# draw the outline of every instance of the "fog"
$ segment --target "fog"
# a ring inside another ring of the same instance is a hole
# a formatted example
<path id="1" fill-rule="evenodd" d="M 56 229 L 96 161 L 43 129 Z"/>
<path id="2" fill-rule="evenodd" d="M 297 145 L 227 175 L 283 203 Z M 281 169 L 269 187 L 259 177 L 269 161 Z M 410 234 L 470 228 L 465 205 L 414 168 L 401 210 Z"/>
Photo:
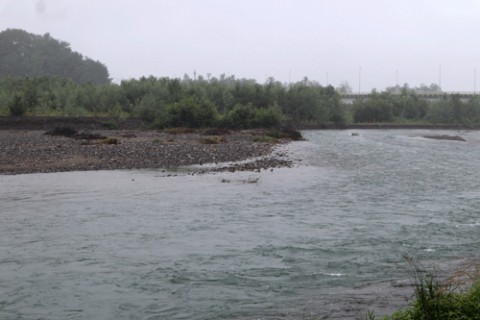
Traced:
<path id="1" fill-rule="evenodd" d="M 255 0 L 232 1 L 212 0 L 129 1 L 125 0 L 0 0 L 0 30 L 19 28 L 35 34 L 50 33 L 53 37 L 70 43 L 72 49 L 106 64 L 114 81 L 151 75 L 157 76 L 182 77 L 186 73 L 206 76 L 233 75 L 238 78 L 253 78 L 262 83 L 269 77 L 285 82 L 301 80 L 305 76 L 322 84 L 338 85 L 342 82 L 348 82 L 354 91 L 368 91 L 406 83 L 415 86 L 422 84 L 440 83 L 445 91 L 474 91 L 476 68 L 480 77 L 480 0 L 416 0 L 393 1 L 377 0 Z"/>

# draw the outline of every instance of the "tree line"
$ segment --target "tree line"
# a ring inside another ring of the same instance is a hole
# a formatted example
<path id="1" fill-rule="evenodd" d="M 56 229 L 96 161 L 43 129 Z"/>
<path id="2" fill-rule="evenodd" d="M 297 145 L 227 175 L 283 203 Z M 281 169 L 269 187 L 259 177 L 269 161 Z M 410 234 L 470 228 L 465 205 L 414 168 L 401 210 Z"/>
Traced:
<path id="1" fill-rule="evenodd" d="M 389 91 L 379 92 L 374 91 L 366 98 L 359 98 L 351 105 L 342 104 L 340 94 L 331 86 L 323 86 L 306 78 L 296 83 L 284 84 L 270 77 L 263 85 L 251 79 L 237 79 L 233 76 L 205 77 L 200 76 L 193 79 L 186 74 L 183 79 L 151 76 L 138 79 L 123 80 L 118 84 L 110 83 L 106 84 L 78 83 L 70 79 L 52 76 L 15 78 L 7 77 L 0 80 L 0 114 L 22 115 L 100 116 L 137 117 L 158 128 L 179 126 L 190 127 L 222 126 L 236 128 L 248 128 L 264 126 L 277 126 L 287 120 L 298 123 L 333 125 L 339 127 L 351 123 L 393 123 L 480 124 L 480 96 L 473 96 L 466 101 L 456 94 L 445 95 L 436 101 L 429 101 L 421 97 L 416 91 L 405 86 L 398 92 Z"/>
<path id="2" fill-rule="evenodd" d="M 8 29 L 0 33 L 0 115 L 45 115 L 138 117 L 156 127 L 185 126 L 189 127 L 222 126 L 241 128 L 278 125 L 287 120 L 298 123 L 343 126 L 349 123 L 419 123 L 480 124 L 480 96 L 473 96 L 466 100 L 457 95 L 445 95 L 433 102 L 420 97 L 422 93 L 441 93 L 441 88 L 435 84 L 411 88 L 407 85 L 391 87 L 382 92 L 373 91 L 367 98 L 358 98 L 351 106 L 341 103 L 341 94 L 350 93 L 351 89 L 347 82 L 342 83 L 339 88 L 324 86 L 307 78 L 293 84 L 285 84 L 270 78 L 262 84 L 250 79 L 237 79 L 233 76 L 205 77 L 194 75 L 193 79 L 186 74 L 183 79 L 151 76 L 138 79 L 123 80 L 118 84 L 111 83 L 106 66 L 71 50 L 68 43 L 54 39 L 48 33 L 42 36 L 15 29 Z"/>
<path id="3" fill-rule="evenodd" d="M 137 79 L 125 80 L 118 84 L 109 84 L 97 85 L 90 83 L 77 83 L 73 80 L 59 77 L 0 78 L 0 113 L 16 115 L 118 116 L 123 117 L 138 117 L 158 127 L 186 126 L 190 127 L 223 126 L 239 128 L 247 128 L 263 126 L 277 126 L 287 119 L 298 122 L 321 123 L 344 123 L 345 117 L 339 95 L 332 86 L 324 87 L 307 79 L 287 86 L 271 78 L 262 85 L 251 79 L 237 79 L 233 76 L 223 76 L 206 79 L 201 76 L 193 79 L 186 75 L 183 79 L 150 76 Z"/>
<path id="4" fill-rule="evenodd" d="M 473 125 L 480 123 L 480 95 L 472 95 L 467 99 L 463 98 L 458 94 L 443 94 L 441 98 L 430 101 L 428 99 L 422 98 L 420 94 L 424 92 L 416 89 L 410 89 L 405 85 L 399 92 L 388 90 L 380 93 L 373 91 L 371 95 L 364 99 L 360 98 L 355 101 L 351 108 L 352 121 L 356 123 L 389 123 L 393 122 L 410 123 L 455 124 Z M 436 92 L 441 94 L 441 90 Z"/>

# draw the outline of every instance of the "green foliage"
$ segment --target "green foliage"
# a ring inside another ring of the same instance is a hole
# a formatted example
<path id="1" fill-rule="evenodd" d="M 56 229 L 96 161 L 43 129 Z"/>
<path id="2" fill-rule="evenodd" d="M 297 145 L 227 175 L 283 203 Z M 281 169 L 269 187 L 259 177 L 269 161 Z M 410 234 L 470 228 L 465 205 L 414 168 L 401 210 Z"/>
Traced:
<path id="1" fill-rule="evenodd" d="M 322 124 L 330 122 L 341 123 L 345 123 L 345 116 L 340 104 L 340 99 L 338 94 L 332 86 L 323 87 L 314 82 L 310 82 L 306 77 L 303 81 L 292 85 L 285 95 L 285 101 L 283 111 L 293 119 L 297 121 L 308 121 Z"/>
<path id="2" fill-rule="evenodd" d="M 22 116 L 25 114 L 26 110 L 22 97 L 15 95 L 13 98 L 12 102 L 8 105 L 9 114 L 15 116 Z"/>
<path id="3" fill-rule="evenodd" d="M 78 53 L 71 50 L 68 43 L 54 39 L 48 33 L 42 36 L 31 34 L 19 29 L 8 29 L 0 33 L 0 75 L 3 77 L 12 77 L 19 78 L 24 77 L 53 76 L 57 76 L 71 79 L 77 83 L 82 83 L 105 84 L 110 82 L 109 75 L 107 68 L 101 63 L 85 57 Z M 25 103 L 31 103 L 27 99 Z"/>
<path id="4" fill-rule="evenodd" d="M 367 99 L 362 99 L 355 101 L 353 108 L 353 118 L 355 122 L 365 123 L 384 122 L 389 122 L 393 120 L 393 104 L 390 98 L 390 95 L 386 93 L 380 94 L 373 92 L 371 96 Z"/>
<path id="5" fill-rule="evenodd" d="M 255 109 L 251 106 L 246 106 L 238 105 L 235 107 L 225 115 L 223 121 L 223 126 L 231 128 L 244 129 L 251 128 L 255 127 L 255 119 L 256 113 Z"/>
<path id="6" fill-rule="evenodd" d="M 480 123 L 480 96 L 472 96 L 468 101 L 462 100 L 461 96 L 456 94 L 444 95 L 443 98 L 430 102 L 426 99 L 419 96 L 420 94 L 431 93 L 439 93 L 437 86 L 431 85 L 430 87 L 424 86 L 420 88 L 409 89 L 407 86 L 390 88 L 385 92 L 379 93 L 373 92 L 368 99 L 359 99 L 354 102 L 352 109 L 353 121 L 358 123 L 381 122 L 411 122 L 420 121 L 430 123 L 455 124 L 471 125 Z"/>
<path id="7" fill-rule="evenodd" d="M 405 87 L 398 92 L 373 93 L 366 99 L 359 99 L 352 105 L 340 104 L 340 97 L 332 86 L 324 87 L 307 79 L 287 86 L 270 79 L 262 85 L 248 79 L 237 79 L 223 75 L 218 78 L 192 80 L 186 75 L 183 80 L 166 78 L 144 77 L 137 79 L 124 80 L 119 84 L 96 85 L 91 83 L 77 83 L 70 79 L 51 76 L 16 78 L 10 77 L 0 78 L 0 114 L 9 114 L 91 116 L 137 117 L 150 124 L 160 128 L 170 127 L 179 125 L 192 127 L 219 126 L 234 128 L 278 127 L 287 120 L 293 123 L 305 123 L 343 126 L 351 122 L 364 123 L 380 122 L 413 123 L 437 123 L 475 125 L 480 123 L 480 96 L 473 96 L 468 101 L 457 95 L 445 95 L 443 99 L 430 102 L 415 92 Z"/>
<path id="8" fill-rule="evenodd" d="M 376 320 L 377 318 L 374 312 L 370 310 L 369 310 L 366 312 L 367 313 L 356 318 L 358 320 Z"/>
<path id="9" fill-rule="evenodd" d="M 433 103 L 427 115 L 428 120 L 434 123 L 445 123 L 468 124 L 480 123 L 480 98 L 477 96 L 471 97 L 467 102 L 462 101 L 458 95 L 446 95 L 440 100 Z"/>
<path id="10" fill-rule="evenodd" d="M 206 80 L 201 76 L 195 81 L 186 76 L 182 80 L 178 79 L 147 77 L 122 81 L 119 85 L 115 84 L 96 85 L 91 83 L 77 83 L 73 80 L 59 77 L 0 78 L 0 112 L 9 113 L 7 106 L 15 94 L 20 96 L 26 112 L 35 115 L 61 115 L 84 116 L 90 115 L 129 116 L 137 117 L 158 127 L 186 126 L 197 127 L 217 125 L 236 128 L 271 127 L 279 126 L 287 118 L 299 121 L 345 123 L 345 110 L 339 105 L 339 96 L 332 87 L 323 87 L 313 82 L 303 81 L 287 87 L 271 78 L 263 85 L 249 79 L 236 79 L 232 76 L 226 77 L 221 74 L 220 78 L 213 78 Z"/>
<path id="11" fill-rule="evenodd" d="M 422 99 L 413 91 L 408 91 L 406 89 L 402 90 L 400 95 L 390 95 L 393 104 L 393 108 L 392 112 L 395 117 L 409 120 L 422 119 L 424 118 L 428 111 L 428 103 L 426 100 Z"/>
<path id="12" fill-rule="evenodd" d="M 254 139 L 255 142 L 260 143 L 267 143 L 274 144 L 279 142 L 278 139 L 278 138 L 270 136 L 271 135 L 265 135 Z"/>
<path id="13" fill-rule="evenodd" d="M 406 258 L 411 267 L 410 274 L 415 290 L 415 301 L 412 307 L 402 310 L 396 312 L 390 316 L 384 317 L 384 320 L 429 320 L 450 319 L 454 320 L 473 319 L 480 319 L 480 280 L 476 273 L 476 281 L 470 289 L 462 292 L 456 291 L 449 286 L 441 285 L 435 272 L 430 272 L 414 263 L 410 258 Z"/>
<path id="14" fill-rule="evenodd" d="M 430 103 L 419 95 L 442 92 L 437 85 L 422 85 L 418 88 L 410 88 L 406 85 L 389 88 L 383 93 L 374 93 L 367 99 L 358 99 L 352 107 L 341 104 L 339 93 L 331 86 L 324 87 L 306 78 L 296 83 L 285 85 L 270 77 L 262 85 L 251 79 L 237 79 L 233 76 L 205 77 L 194 75 L 193 79 L 186 75 L 181 79 L 146 77 L 121 81 L 120 85 L 110 83 L 108 71 L 104 65 L 72 51 L 69 44 L 52 38 L 48 33 L 42 36 L 15 29 L 8 29 L 0 33 L 0 114 L 17 114 L 48 115 L 137 117 L 158 127 L 186 126 L 190 127 L 219 126 L 237 128 L 278 127 L 287 119 L 293 123 L 334 124 L 339 127 L 351 122 L 418 122 L 466 124 L 480 124 L 480 97 L 476 96 L 467 101 L 456 95 L 445 95 L 444 99 Z M 344 93 L 352 91 L 345 82 L 338 90 Z"/>
<path id="15" fill-rule="evenodd" d="M 192 96 L 188 98 L 185 98 L 178 102 L 167 105 L 165 109 L 159 114 L 155 120 L 155 127 L 159 128 L 178 127 L 186 127 L 193 128 L 213 126 L 217 124 L 218 118 L 218 114 L 212 103 L 207 100 L 193 98 Z"/>
<path id="16" fill-rule="evenodd" d="M 364 123 L 402 121 L 416 121 L 425 119 L 430 107 L 430 105 L 428 101 L 419 97 L 416 91 L 408 89 L 408 87 L 400 88 L 396 86 L 395 91 L 391 88 L 382 93 L 373 92 L 368 99 L 359 99 L 354 103 L 352 115 L 354 122 Z"/>
<path id="17" fill-rule="evenodd" d="M 260 109 L 256 109 L 255 122 L 254 120 L 255 127 L 262 127 L 266 128 L 279 127 L 284 121 L 284 117 L 282 113 L 278 107 L 270 107 L 268 108 Z"/>
<path id="18" fill-rule="evenodd" d="M 480 282 L 477 282 L 469 291 L 460 293 L 452 292 L 443 292 L 433 284 L 426 283 L 422 284 L 420 288 L 416 288 L 416 295 L 417 299 L 412 307 L 405 310 L 398 311 L 389 316 L 384 317 L 384 320 L 438 320 L 442 319 L 460 320 L 467 319 L 476 320 L 480 319 Z"/>
<path id="19" fill-rule="evenodd" d="M 240 129 L 245 129 L 261 127 L 269 128 L 272 127 L 278 127 L 283 121 L 283 117 L 281 113 L 277 108 L 259 109 L 255 108 L 251 105 L 244 106 L 238 105 L 235 107 L 224 116 L 222 123 L 224 127 Z"/>

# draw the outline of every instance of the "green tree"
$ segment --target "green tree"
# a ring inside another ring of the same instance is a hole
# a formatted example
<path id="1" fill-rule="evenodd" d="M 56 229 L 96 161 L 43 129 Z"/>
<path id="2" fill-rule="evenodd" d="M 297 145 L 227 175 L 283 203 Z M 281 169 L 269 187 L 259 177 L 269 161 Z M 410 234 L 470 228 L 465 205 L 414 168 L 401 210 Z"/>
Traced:
<path id="1" fill-rule="evenodd" d="M 78 83 L 84 83 L 89 82 L 95 84 L 105 84 L 110 82 L 108 70 L 105 65 L 97 61 L 84 57 L 79 53 L 72 51 L 68 43 L 54 39 L 48 33 L 42 36 L 32 34 L 22 30 L 16 29 L 8 29 L 0 33 L 0 78 L 9 76 L 17 78 L 26 76 L 33 77 L 48 75 L 69 78 Z"/>
<path id="2" fill-rule="evenodd" d="M 365 99 L 359 99 L 354 102 L 353 109 L 353 116 L 354 122 L 366 123 L 383 122 L 389 122 L 393 120 L 393 104 L 391 101 L 391 97 L 389 93 L 380 94 L 373 91 L 369 98 Z"/>
<path id="3" fill-rule="evenodd" d="M 389 98 L 393 104 L 393 116 L 398 118 L 410 120 L 419 119 L 423 119 L 426 115 L 428 111 L 429 107 L 428 103 L 425 99 L 421 99 L 415 91 L 411 90 L 405 87 L 400 90 L 400 94 L 389 94 Z"/>
<path id="4" fill-rule="evenodd" d="M 21 96 L 17 95 L 16 94 L 13 98 L 13 100 L 9 103 L 8 108 L 10 115 L 17 116 L 22 116 L 25 114 L 26 110 L 26 108 L 23 100 Z"/>
<path id="5" fill-rule="evenodd" d="M 215 126 L 218 121 L 218 113 L 217 111 L 211 102 L 205 99 L 199 99 L 192 97 L 187 97 L 177 102 L 175 102 L 168 105 L 157 115 L 155 122 L 155 126 L 160 128 L 177 127 L 185 127 L 194 128 Z"/>

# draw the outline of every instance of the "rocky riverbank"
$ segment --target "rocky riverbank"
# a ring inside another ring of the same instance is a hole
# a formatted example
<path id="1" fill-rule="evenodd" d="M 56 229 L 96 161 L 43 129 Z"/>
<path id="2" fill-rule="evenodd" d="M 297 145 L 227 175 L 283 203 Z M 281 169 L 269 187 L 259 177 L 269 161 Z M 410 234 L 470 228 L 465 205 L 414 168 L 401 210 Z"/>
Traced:
<path id="1" fill-rule="evenodd" d="M 265 130 L 223 132 L 219 135 L 212 135 L 202 130 L 187 132 L 170 132 L 131 130 L 106 130 L 80 131 L 77 136 L 48 135 L 45 130 L 0 130 L 0 174 L 12 174 L 96 170 L 159 168 L 176 168 L 184 166 L 199 165 L 197 172 L 203 172 L 211 170 L 220 171 L 253 170 L 290 166 L 292 164 L 281 151 L 275 152 L 276 143 L 260 143 L 255 141 L 264 136 Z M 222 165 L 203 169 L 202 165 L 210 163 L 222 163 L 243 161 L 249 159 L 253 160 L 230 165 Z M 280 144 L 288 140 L 279 140 Z"/>

